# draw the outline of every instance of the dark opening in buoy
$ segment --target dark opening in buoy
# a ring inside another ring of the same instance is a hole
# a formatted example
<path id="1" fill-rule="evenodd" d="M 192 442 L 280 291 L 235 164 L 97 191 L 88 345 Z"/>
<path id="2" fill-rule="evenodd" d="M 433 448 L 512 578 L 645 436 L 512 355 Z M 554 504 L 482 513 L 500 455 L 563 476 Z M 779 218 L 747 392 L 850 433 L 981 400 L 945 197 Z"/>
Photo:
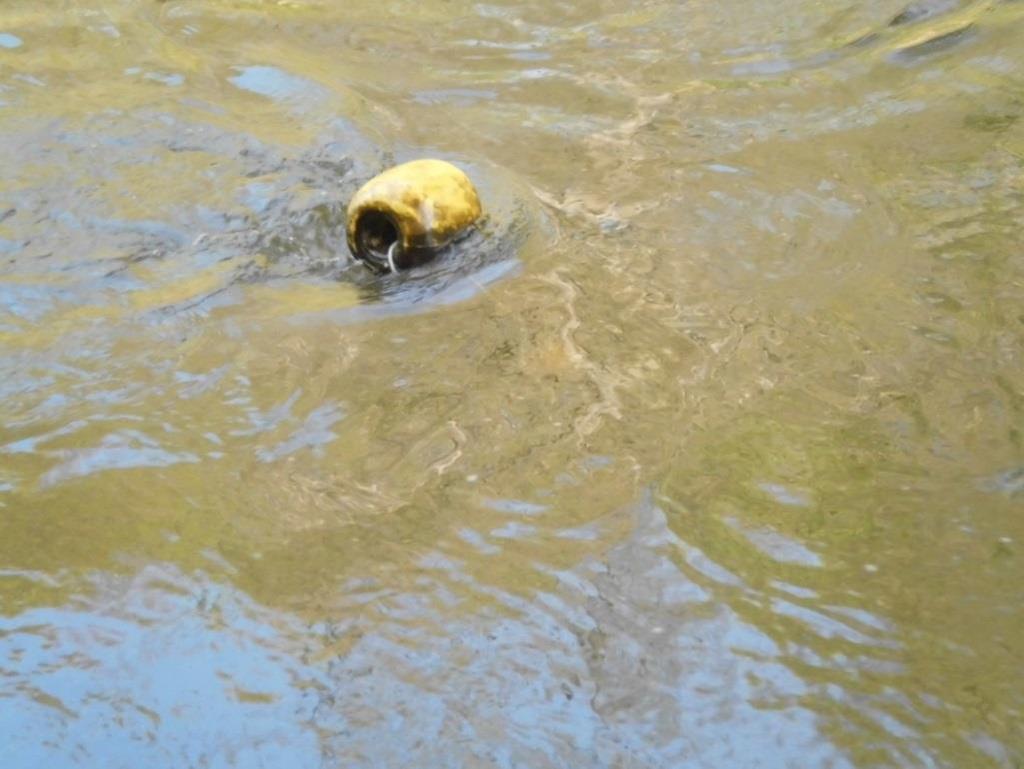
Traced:
<path id="1" fill-rule="evenodd" d="M 374 210 L 365 210 L 355 223 L 355 238 L 359 252 L 363 254 L 366 261 L 373 262 L 372 266 L 382 270 L 389 270 L 389 250 L 399 241 L 400 233 L 398 228 L 391 217 L 382 211 Z"/>

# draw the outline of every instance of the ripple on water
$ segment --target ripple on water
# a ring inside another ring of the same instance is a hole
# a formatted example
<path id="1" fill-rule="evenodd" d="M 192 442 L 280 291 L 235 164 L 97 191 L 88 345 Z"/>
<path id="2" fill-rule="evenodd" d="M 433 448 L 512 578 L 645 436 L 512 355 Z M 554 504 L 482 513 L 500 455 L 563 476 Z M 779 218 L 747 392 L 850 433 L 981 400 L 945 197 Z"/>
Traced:
<path id="1" fill-rule="evenodd" d="M 333 686 L 332 706 L 319 712 L 347 721 L 358 718 L 362 728 L 358 737 L 327 737 L 331 755 L 344 762 L 391 766 L 412 756 L 430 765 L 457 766 L 476 761 L 535 766 L 721 766 L 780 767 L 801 764 L 851 766 L 840 750 L 831 747 L 813 710 L 803 705 L 814 689 L 787 665 L 781 646 L 748 618 L 720 602 L 714 593 L 728 583 L 704 582 L 680 563 L 677 542 L 659 509 L 647 503 L 632 512 L 633 532 L 606 553 L 571 569 L 548 571 L 548 586 L 526 597 L 465 573 L 461 561 L 437 555 L 424 559 L 418 594 L 378 598 L 382 618 L 358 617 L 338 629 L 348 641 L 346 654 L 330 661 L 326 673 Z M 446 593 L 459 602 L 490 600 L 470 616 L 434 626 L 432 603 Z"/>

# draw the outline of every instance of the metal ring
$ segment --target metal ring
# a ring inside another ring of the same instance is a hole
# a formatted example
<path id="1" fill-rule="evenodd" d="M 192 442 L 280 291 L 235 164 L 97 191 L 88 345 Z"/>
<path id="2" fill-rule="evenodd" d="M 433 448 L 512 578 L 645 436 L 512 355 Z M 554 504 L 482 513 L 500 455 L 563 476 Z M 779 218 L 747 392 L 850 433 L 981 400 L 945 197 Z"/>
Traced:
<path id="1" fill-rule="evenodd" d="M 387 263 L 391 272 L 396 273 L 398 272 L 398 268 L 394 260 L 395 253 L 397 250 L 399 243 L 397 240 L 392 243 L 387 252 Z"/>

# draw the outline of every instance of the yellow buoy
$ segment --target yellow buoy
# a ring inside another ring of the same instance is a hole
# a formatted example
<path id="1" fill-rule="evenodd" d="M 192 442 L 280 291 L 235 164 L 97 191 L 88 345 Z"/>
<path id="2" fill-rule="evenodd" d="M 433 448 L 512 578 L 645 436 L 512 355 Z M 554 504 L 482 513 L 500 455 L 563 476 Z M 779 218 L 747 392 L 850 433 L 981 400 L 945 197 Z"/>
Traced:
<path id="1" fill-rule="evenodd" d="M 348 206 L 347 239 L 349 248 L 354 257 L 381 273 L 407 268 L 426 262 L 440 250 L 464 233 L 480 218 L 482 210 L 476 190 L 466 174 L 452 164 L 437 159 L 422 159 L 401 164 L 385 171 L 368 182 L 355 194 Z"/>

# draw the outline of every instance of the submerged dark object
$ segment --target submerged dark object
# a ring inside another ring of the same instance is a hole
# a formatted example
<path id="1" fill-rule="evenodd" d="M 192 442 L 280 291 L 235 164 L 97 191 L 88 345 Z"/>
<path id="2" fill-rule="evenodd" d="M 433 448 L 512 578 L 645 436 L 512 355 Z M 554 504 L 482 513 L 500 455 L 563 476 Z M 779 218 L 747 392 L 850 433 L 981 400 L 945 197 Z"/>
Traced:
<path id="1" fill-rule="evenodd" d="M 959 0 L 917 0 L 908 5 L 888 23 L 891 28 L 923 21 L 954 10 L 960 5 Z"/>
<path id="2" fill-rule="evenodd" d="M 422 159 L 398 165 L 373 178 L 358 190 L 348 206 L 347 241 L 353 257 L 380 273 L 409 268 L 429 261 L 442 249 L 465 233 L 480 218 L 482 210 L 476 190 L 466 174 L 450 163 L 433 159 Z"/>

